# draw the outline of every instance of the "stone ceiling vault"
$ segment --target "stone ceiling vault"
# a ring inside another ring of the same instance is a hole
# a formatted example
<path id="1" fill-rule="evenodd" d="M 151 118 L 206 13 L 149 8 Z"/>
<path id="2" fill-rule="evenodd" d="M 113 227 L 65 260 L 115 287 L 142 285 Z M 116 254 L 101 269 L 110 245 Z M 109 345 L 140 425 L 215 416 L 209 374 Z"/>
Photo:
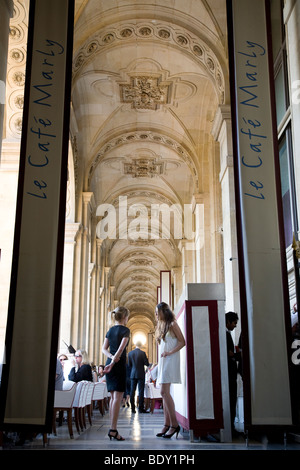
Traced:
<path id="1" fill-rule="evenodd" d="M 191 204 L 194 195 L 210 195 L 207 175 L 213 142 L 211 130 L 217 108 L 228 101 L 226 53 L 226 9 L 224 0 L 165 0 L 161 1 L 97 0 L 76 0 L 73 71 L 71 132 L 78 156 L 77 191 L 93 192 L 96 208 L 104 203 L 114 206 L 118 215 L 120 197 L 126 198 L 127 208 L 139 204 L 148 209 L 156 204 Z M 182 264 L 178 241 L 172 235 L 153 239 L 141 230 L 139 239 L 108 239 L 104 241 L 107 257 L 107 265 L 111 267 L 110 283 L 115 289 L 115 300 L 130 309 L 132 329 L 141 328 L 146 334 L 154 325 L 154 311 L 156 303 L 156 290 L 161 270 L 171 270 Z M 131 213 L 128 217 L 127 225 L 135 219 Z M 119 230 L 123 223 L 117 216 Z M 163 228 L 157 232 L 162 235 Z"/>

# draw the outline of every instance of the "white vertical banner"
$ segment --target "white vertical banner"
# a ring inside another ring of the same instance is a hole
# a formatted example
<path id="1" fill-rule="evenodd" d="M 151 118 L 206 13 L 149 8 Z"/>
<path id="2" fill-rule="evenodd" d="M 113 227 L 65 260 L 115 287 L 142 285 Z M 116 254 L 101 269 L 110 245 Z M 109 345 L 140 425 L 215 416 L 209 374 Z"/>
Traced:
<path id="1" fill-rule="evenodd" d="M 51 428 L 54 392 L 62 278 L 68 150 L 74 11 L 74 0 L 31 0 L 30 5 L 25 93 L 16 218 L 14 247 L 6 339 L 6 361 L 3 367 L 1 390 L 1 429 L 22 429 L 23 425 L 43 430 Z"/>
<path id="2" fill-rule="evenodd" d="M 265 0 L 232 0 L 230 3 L 232 27 L 229 31 L 233 49 L 229 47 L 232 61 L 231 66 L 232 103 L 234 138 L 236 147 L 235 162 L 235 173 L 237 192 L 238 233 L 240 272 L 245 300 L 249 345 L 249 379 L 252 425 L 292 425 L 288 363 L 287 346 L 285 326 L 287 280 L 284 267 L 285 257 L 281 234 L 282 233 L 278 179 L 277 154 L 277 138 L 273 123 L 274 114 L 272 88 L 269 80 L 273 65 L 269 63 L 268 35 L 266 5 Z"/>

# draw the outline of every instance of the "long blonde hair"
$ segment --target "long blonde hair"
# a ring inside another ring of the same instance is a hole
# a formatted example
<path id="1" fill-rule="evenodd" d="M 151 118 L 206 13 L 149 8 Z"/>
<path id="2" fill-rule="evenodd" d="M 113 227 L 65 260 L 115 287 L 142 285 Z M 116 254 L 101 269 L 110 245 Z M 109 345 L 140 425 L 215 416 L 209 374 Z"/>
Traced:
<path id="1" fill-rule="evenodd" d="M 173 323 L 175 320 L 175 316 L 171 309 L 170 309 L 169 305 L 164 302 L 160 302 L 156 307 L 156 308 L 158 312 L 158 318 L 156 330 L 155 337 L 159 345 L 162 339 L 164 340 Z"/>
<path id="2" fill-rule="evenodd" d="M 110 325 L 116 324 L 115 323 L 115 322 L 119 322 L 124 319 L 124 318 L 129 316 L 129 310 L 126 308 L 122 306 L 119 306 L 109 313 L 109 321 Z"/>

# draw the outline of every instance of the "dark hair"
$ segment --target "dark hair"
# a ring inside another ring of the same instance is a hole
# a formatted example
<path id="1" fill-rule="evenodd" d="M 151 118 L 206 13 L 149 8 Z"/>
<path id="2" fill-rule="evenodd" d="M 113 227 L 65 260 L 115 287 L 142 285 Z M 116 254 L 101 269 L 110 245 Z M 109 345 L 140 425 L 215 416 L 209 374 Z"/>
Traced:
<path id="1" fill-rule="evenodd" d="M 157 310 L 160 315 L 158 315 L 158 320 L 156 332 L 156 339 L 159 344 L 162 338 L 164 340 L 167 333 L 169 331 L 172 324 L 175 320 L 175 316 L 168 304 L 164 302 L 160 302 L 156 307 Z"/>
<path id="2" fill-rule="evenodd" d="M 226 323 L 230 323 L 238 320 L 239 319 L 237 313 L 233 312 L 234 311 L 230 311 L 225 314 L 226 319 Z"/>

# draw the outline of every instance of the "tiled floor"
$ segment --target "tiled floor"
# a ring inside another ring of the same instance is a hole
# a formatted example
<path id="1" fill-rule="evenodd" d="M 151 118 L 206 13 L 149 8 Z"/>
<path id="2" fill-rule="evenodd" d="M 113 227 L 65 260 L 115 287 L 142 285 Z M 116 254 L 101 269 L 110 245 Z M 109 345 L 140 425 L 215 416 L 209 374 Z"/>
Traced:
<path id="1" fill-rule="evenodd" d="M 33 441 L 26 441 L 22 447 L 11 446 L 3 449 L 14 450 L 41 450 L 45 451 L 58 450 L 101 450 L 103 458 L 111 459 L 130 454 L 138 456 L 140 451 L 144 455 L 154 452 L 162 456 L 173 455 L 172 459 L 176 458 L 175 453 L 182 462 L 177 461 L 172 463 L 197 463 L 186 461 L 188 454 L 191 459 L 196 459 L 200 450 L 215 451 L 221 450 L 248 451 L 275 450 L 300 450 L 300 444 L 289 437 L 287 441 L 269 442 L 265 439 L 255 441 L 250 439 L 247 446 L 243 437 L 239 436 L 230 443 L 219 442 L 209 439 L 191 442 L 189 434 L 181 432 L 176 440 L 175 436 L 171 439 L 157 438 L 156 433 L 160 431 L 164 423 L 163 411 L 155 410 L 153 414 L 132 414 L 130 408 L 120 408 L 118 428 L 121 435 L 125 437 L 125 441 L 119 442 L 109 439 L 107 435 L 109 428 L 109 416 L 108 412 L 102 417 L 97 409 L 93 411 L 92 426 L 88 424 L 84 432 L 79 434 L 73 424 L 74 438 L 70 439 L 66 422 L 60 427 L 57 427 L 57 435 L 48 435 L 48 444 L 44 447 L 42 436 L 37 436 Z M 151 463 L 164 463 L 152 461 Z"/>

